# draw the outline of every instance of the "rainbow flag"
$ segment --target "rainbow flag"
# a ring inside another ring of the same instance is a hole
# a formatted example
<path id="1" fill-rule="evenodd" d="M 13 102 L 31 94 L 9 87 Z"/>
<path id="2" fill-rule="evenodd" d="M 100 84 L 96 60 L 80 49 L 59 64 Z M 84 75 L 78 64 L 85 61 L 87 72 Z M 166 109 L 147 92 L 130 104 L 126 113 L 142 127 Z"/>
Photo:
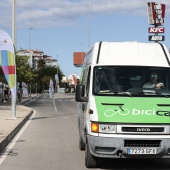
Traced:
<path id="1" fill-rule="evenodd" d="M 16 102 L 16 71 L 15 56 L 13 44 L 11 39 L 7 33 L 5 31 L 1 30 L 0 31 L 0 65 L 4 74 L 9 87 L 11 91 L 12 96 Z"/>

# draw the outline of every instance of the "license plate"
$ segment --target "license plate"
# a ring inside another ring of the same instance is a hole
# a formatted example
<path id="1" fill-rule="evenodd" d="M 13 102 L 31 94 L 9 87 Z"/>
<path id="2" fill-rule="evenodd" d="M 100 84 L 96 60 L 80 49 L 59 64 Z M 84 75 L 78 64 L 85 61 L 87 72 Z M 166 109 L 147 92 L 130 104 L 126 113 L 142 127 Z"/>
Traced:
<path id="1" fill-rule="evenodd" d="M 157 152 L 156 148 L 135 148 L 131 149 L 133 148 L 128 148 L 127 151 L 128 155 L 135 154 L 156 154 L 156 150 Z"/>

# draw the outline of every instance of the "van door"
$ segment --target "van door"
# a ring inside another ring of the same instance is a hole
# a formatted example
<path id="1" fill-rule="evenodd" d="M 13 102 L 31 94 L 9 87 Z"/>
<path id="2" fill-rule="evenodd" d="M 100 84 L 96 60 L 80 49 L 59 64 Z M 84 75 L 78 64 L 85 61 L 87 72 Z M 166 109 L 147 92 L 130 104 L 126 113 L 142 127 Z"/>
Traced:
<path id="1" fill-rule="evenodd" d="M 84 134 L 85 126 L 86 118 L 87 106 L 88 102 L 79 102 L 79 110 L 80 108 L 79 113 L 80 113 L 79 115 L 79 119 L 80 123 L 79 121 L 80 125 L 79 123 L 80 127 L 78 128 L 80 128 L 80 132 L 83 139 L 84 139 Z M 90 80 L 90 76 L 91 68 L 89 65 L 88 67 L 86 66 L 84 70 L 84 72 L 82 76 L 82 85 L 85 85 L 85 96 L 87 97 L 89 96 Z"/>

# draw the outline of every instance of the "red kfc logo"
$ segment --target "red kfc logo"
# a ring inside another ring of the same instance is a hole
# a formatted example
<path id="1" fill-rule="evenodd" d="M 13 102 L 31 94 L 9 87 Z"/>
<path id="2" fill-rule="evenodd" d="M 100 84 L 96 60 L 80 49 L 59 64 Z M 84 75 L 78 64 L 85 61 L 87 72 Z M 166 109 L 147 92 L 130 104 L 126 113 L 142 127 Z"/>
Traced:
<path id="1" fill-rule="evenodd" d="M 159 27 L 150 27 L 149 29 L 148 27 L 148 32 L 151 33 L 164 33 L 165 31 L 166 30 L 162 27 L 158 28 Z"/>

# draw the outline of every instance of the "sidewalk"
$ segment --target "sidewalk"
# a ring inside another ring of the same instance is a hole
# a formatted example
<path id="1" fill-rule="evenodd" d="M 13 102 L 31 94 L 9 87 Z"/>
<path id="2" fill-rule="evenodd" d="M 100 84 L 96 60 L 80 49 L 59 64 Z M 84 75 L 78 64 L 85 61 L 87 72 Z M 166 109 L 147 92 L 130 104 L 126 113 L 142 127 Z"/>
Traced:
<path id="1" fill-rule="evenodd" d="M 37 94 L 31 94 L 31 99 L 30 97 L 26 97 L 22 98 L 21 103 L 16 105 L 16 118 L 13 118 L 12 108 L 11 101 L 10 101 L 6 103 L 1 103 L 0 106 L 0 152 L 7 146 L 12 139 L 22 127 L 25 123 L 31 116 L 33 112 L 33 111 L 31 108 L 24 106 L 25 103 L 33 99 L 39 95 Z M 55 93 L 54 98 L 57 99 L 73 99 L 75 98 L 75 94 L 71 93 Z"/>
<path id="2" fill-rule="evenodd" d="M 1 103 L 0 106 L 0 153 L 8 144 L 21 128 L 29 118 L 32 115 L 33 111 L 31 108 L 24 106 L 24 102 L 25 103 L 34 98 L 38 95 L 36 94 L 32 94 L 31 97 L 26 97 L 22 98 L 21 104 L 16 104 L 16 118 L 14 117 L 15 115 L 13 115 L 11 101 L 10 101 L 6 103 Z"/>

